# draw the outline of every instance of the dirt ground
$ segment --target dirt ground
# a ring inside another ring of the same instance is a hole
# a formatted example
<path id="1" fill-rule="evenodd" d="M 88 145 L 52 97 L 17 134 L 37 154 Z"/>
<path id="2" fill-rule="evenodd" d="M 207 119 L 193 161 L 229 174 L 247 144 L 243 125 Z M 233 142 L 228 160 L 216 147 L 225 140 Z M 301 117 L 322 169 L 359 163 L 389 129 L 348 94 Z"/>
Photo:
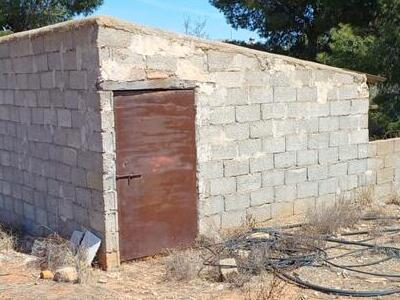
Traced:
<path id="1" fill-rule="evenodd" d="M 0 252 L 0 299 L 227 299 L 247 299 L 251 300 L 264 299 L 346 299 L 350 297 L 341 297 L 320 293 L 310 289 L 301 288 L 291 284 L 282 282 L 269 298 L 265 295 L 272 289 L 268 286 L 272 280 L 272 275 L 256 276 L 242 288 L 234 287 L 230 283 L 214 282 L 203 279 L 195 279 L 188 282 L 170 280 L 166 279 L 165 256 L 155 257 L 123 264 L 118 272 L 107 273 L 95 268 L 91 271 L 87 281 L 82 284 L 60 283 L 52 281 L 39 279 L 40 269 L 36 262 L 37 257 L 10 250 Z M 399 278 L 374 277 L 340 269 L 330 266 L 302 267 L 295 270 L 295 275 L 314 283 L 327 286 L 355 290 L 362 290 L 385 289 L 389 287 L 395 287 L 400 288 L 400 282 Z M 376 228 L 400 228 L 400 220 L 391 220 L 379 223 L 368 221 L 361 221 L 352 231 L 363 230 L 371 231 L 370 235 L 346 237 L 347 240 L 358 240 L 373 238 L 372 242 L 378 245 L 383 244 L 395 247 L 400 247 L 400 232 L 376 233 Z M 378 251 L 369 251 L 333 260 L 337 264 L 344 265 L 363 264 L 380 260 L 385 256 Z M 362 268 L 363 271 L 388 274 L 394 274 L 400 271 L 400 260 L 396 257 L 379 264 Z M 327 252 L 330 257 L 338 256 L 348 251 L 360 249 L 353 245 L 348 245 L 337 247 L 330 243 Z M 385 210 L 392 215 L 400 216 L 400 207 L 395 205 L 385 206 Z M 399 299 L 400 295 L 393 295 L 374 299 Z M 285 219 L 285 223 L 296 223 L 298 219 Z"/>

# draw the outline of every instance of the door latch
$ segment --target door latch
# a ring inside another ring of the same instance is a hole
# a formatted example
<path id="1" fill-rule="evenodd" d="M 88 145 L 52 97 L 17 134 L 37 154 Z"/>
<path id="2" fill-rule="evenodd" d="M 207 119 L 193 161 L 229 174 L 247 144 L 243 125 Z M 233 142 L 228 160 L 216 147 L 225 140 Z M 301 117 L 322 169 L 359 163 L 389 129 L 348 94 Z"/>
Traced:
<path id="1" fill-rule="evenodd" d="M 118 175 L 116 176 L 116 180 L 128 179 L 126 180 L 128 180 L 128 185 L 129 185 L 131 180 L 134 179 L 140 178 L 143 176 L 138 174 L 134 174 L 130 173 L 132 174 L 122 175 Z"/>

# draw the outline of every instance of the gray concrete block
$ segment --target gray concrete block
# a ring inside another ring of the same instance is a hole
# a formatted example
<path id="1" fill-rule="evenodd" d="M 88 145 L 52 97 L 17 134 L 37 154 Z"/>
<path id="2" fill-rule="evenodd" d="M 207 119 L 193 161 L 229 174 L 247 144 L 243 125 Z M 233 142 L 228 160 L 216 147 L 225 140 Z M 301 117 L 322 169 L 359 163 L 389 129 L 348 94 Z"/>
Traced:
<path id="1" fill-rule="evenodd" d="M 210 194 L 214 196 L 223 195 L 234 193 L 236 192 L 236 178 L 232 177 L 227 177 L 229 178 L 223 178 L 211 179 L 210 182 Z"/>
<path id="2" fill-rule="evenodd" d="M 269 137 L 263 139 L 263 151 L 267 153 L 276 153 L 285 152 L 286 146 L 286 138 L 284 137 Z"/>
<path id="3" fill-rule="evenodd" d="M 210 116 L 210 123 L 213 124 L 227 124 L 235 122 L 235 107 L 231 106 L 226 106 L 228 107 L 215 107 L 211 109 Z"/>
<path id="4" fill-rule="evenodd" d="M 324 195 L 334 193 L 336 193 L 338 188 L 338 179 L 336 178 L 331 178 L 327 179 L 321 180 L 319 182 L 319 195 Z"/>
<path id="5" fill-rule="evenodd" d="M 298 169 L 290 169 L 285 171 L 285 184 L 288 185 L 293 185 L 298 183 L 303 182 L 307 180 L 307 169 L 305 168 L 300 168 Z"/>
<path id="6" fill-rule="evenodd" d="M 339 147 L 339 160 L 344 161 L 350 160 L 358 158 L 358 149 L 357 145 L 350 145 L 348 146 L 343 146 Z"/>
<path id="7" fill-rule="evenodd" d="M 249 173 L 249 160 L 247 159 L 241 159 L 239 160 L 230 160 L 224 161 L 224 173 L 226 177 L 228 177 L 240 175 L 244 175 Z"/>
<path id="8" fill-rule="evenodd" d="M 286 136 L 286 151 L 293 151 L 306 150 L 307 148 L 307 135 L 303 134 L 296 134 L 298 135 L 294 135 Z"/>
<path id="9" fill-rule="evenodd" d="M 237 191 L 240 192 L 252 191 L 256 190 L 260 188 L 262 184 L 261 173 L 256 173 L 254 174 L 245 175 L 239 176 L 237 178 Z"/>
<path id="10" fill-rule="evenodd" d="M 297 198 L 303 198 L 314 197 L 318 196 L 318 182 L 316 181 L 312 181 L 314 182 L 301 182 L 297 184 Z"/>
<path id="11" fill-rule="evenodd" d="M 225 211 L 244 210 L 249 207 L 250 207 L 250 195 L 246 193 L 243 193 L 239 194 L 233 194 L 224 196 L 225 204 Z"/>
<path id="12" fill-rule="evenodd" d="M 296 152 L 286 152 L 284 153 L 275 153 L 274 156 L 274 164 L 275 168 L 287 168 L 292 167 L 296 165 Z"/>
<path id="13" fill-rule="evenodd" d="M 271 119 L 266 121 L 259 121 L 251 123 L 250 124 L 250 136 L 251 138 L 255 138 L 272 137 L 273 133 L 273 127 Z"/>
<path id="14" fill-rule="evenodd" d="M 326 165 L 316 165 L 312 166 L 309 166 L 307 169 L 307 176 L 309 181 L 314 181 L 326 179 L 328 176 L 328 166 Z"/>
<path id="15" fill-rule="evenodd" d="M 265 187 L 252 192 L 251 192 L 250 196 L 251 202 L 250 201 L 251 207 L 253 207 L 258 206 L 266 204 L 273 203 L 274 201 L 274 188 L 272 187 Z"/>
<path id="16" fill-rule="evenodd" d="M 330 112 L 332 116 L 340 116 L 349 115 L 351 111 L 351 101 L 334 101 L 330 102 Z"/>
<path id="17" fill-rule="evenodd" d="M 320 133 L 316 134 L 310 134 L 308 137 L 308 149 L 314 150 L 317 149 L 321 149 L 328 148 L 329 146 L 329 133 Z"/>
<path id="18" fill-rule="evenodd" d="M 305 87 L 297 88 L 297 101 L 304 102 L 313 102 L 317 101 L 318 96 L 318 92 L 317 87 L 313 87 L 303 86 Z"/>
<path id="19" fill-rule="evenodd" d="M 319 118 L 319 131 L 322 132 L 334 132 L 338 130 L 339 128 L 339 118 L 335 117 L 325 117 L 323 118 Z"/>
<path id="20" fill-rule="evenodd" d="M 236 120 L 239 122 L 247 122 L 256 121 L 261 119 L 261 110 L 260 105 L 256 104 L 252 104 L 254 105 L 237 106 L 236 109 Z"/>
<path id="21" fill-rule="evenodd" d="M 212 161 L 208 162 L 203 162 L 199 163 L 199 175 L 201 178 L 210 179 L 218 178 L 223 177 L 224 170 L 222 161 Z"/>
<path id="22" fill-rule="evenodd" d="M 274 103 L 272 104 L 262 104 L 261 107 L 262 115 L 262 119 L 266 120 L 283 118 L 287 116 L 287 113 L 288 107 L 286 103 Z"/>
<path id="23" fill-rule="evenodd" d="M 318 163 L 318 151 L 316 150 L 300 150 L 302 151 L 297 151 L 296 155 L 297 163 L 296 161 L 297 166 L 306 166 L 316 164 Z"/>
<path id="24" fill-rule="evenodd" d="M 249 139 L 251 140 L 247 140 L 239 141 L 238 144 L 239 152 L 240 156 L 252 156 L 262 151 L 262 140 L 260 139 Z"/>
<path id="25" fill-rule="evenodd" d="M 285 175 L 285 171 L 283 170 L 274 169 L 268 171 L 262 172 L 262 186 L 265 187 L 270 187 L 274 186 L 283 185 L 284 183 Z"/>
<path id="26" fill-rule="evenodd" d="M 339 154 L 337 146 L 333 148 L 321 149 L 320 148 L 318 156 L 320 165 L 321 164 L 330 164 L 335 163 L 337 162 L 339 158 Z"/>
<path id="27" fill-rule="evenodd" d="M 250 158 L 250 172 L 252 173 L 269 170 L 273 169 L 274 165 L 273 155 L 271 154 L 265 154 L 265 155 L 257 157 Z"/>
<path id="28" fill-rule="evenodd" d="M 296 89 L 291 87 L 276 87 L 278 86 L 274 87 L 274 102 L 292 102 L 296 101 L 297 97 L 296 93 Z"/>
<path id="29" fill-rule="evenodd" d="M 275 202 L 279 202 L 277 203 L 284 202 L 289 202 L 295 200 L 297 196 L 297 190 L 296 186 L 292 186 L 286 185 L 284 186 L 279 186 L 275 187 Z"/>

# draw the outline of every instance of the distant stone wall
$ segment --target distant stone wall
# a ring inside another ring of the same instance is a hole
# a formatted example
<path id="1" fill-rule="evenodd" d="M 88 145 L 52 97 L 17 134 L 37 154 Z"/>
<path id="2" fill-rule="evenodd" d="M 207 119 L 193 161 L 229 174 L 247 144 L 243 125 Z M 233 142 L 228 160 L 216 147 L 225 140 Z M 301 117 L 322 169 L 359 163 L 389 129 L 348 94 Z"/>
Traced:
<path id="1" fill-rule="evenodd" d="M 12 35 L 0 39 L 0 220 L 20 226 L 25 231 L 37 234 L 50 233 L 47 228 L 68 236 L 75 230 L 89 229 L 104 238 L 104 215 L 101 124 L 100 105 L 105 96 L 97 91 L 96 85 L 98 74 L 98 53 L 96 47 L 97 30 L 95 26 L 75 27 L 67 26 Z"/>
<path id="2" fill-rule="evenodd" d="M 374 196 L 377 201 L 384 202 L 389 200 L 395 196 L 399 196 L 400 190 L 400 138 L 396 138 L 394 139 L 382 140 L 370 142 L 369 147 L 368 170 L 367 174 L 368 184 L 374 186 Z"/>
<path id="3" fill-rule="evenodd" d="M 348 193 L 366 184 L 368 148 L 368 91 L 365 76 L 316 64 L 219 43 L 212 43 L 141 27 L 108 24 L 100 26 L 98 40 L 101 73 L 100 86 L 118 86 L 129 89 L 129 83 L 144 89 L 152 87 L 152 83 L 173 80 L 194 83 L 196 95 L 196 122 L 200 233 L 206 233 L 211 227 L 224 228 L 240 225 L 248 213 L 259 220 L 302 213 L 312 205 L 333 202 L 338 194 Z M 114 157 L 111 150 L 109 158 Z"/>

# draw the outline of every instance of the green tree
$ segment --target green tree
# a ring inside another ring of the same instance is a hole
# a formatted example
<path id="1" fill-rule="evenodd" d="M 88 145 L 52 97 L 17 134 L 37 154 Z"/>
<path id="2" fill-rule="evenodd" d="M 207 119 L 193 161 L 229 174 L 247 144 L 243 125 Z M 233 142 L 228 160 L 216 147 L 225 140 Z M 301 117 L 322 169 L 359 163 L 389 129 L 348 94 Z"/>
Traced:
<path id="1" fill-rule="evenodd" d="M 102 4 L 104 0 L 0 0 L 0 29 L 7 31 L 17 32 L 36 28 L 68 20 L 74 17 L 81 15 L 86 16 L 94 12 L 94 10 Z"/>
<path id="2" fill-rule="evenodd" d="M 314 60 L 318 52 L 326 50 L 330 38 L 329 34 L 331 29 L 342 23 L 366 28 L 376 16 L 378 0 L 210 0 L 210 3 L 223 12 L 230 24 L 235 28 L 242 28 L 257 32 L 266 41 L 265 45 L 268 50 L 287 54 L 293 56 Z"/>
<path id="3" fill-rule="evenodd" d="M 381 75 L 388 79 L 384 82 L 379 84 L 372 100 L 373 103 L 377 104 L 377 109 L 371 110 L 370 115 L 370 136 L 373 138 L 399 136 L 400 132 L 400 0 L 379 0 L 376 17 L 372 23 L 367 27 L 355 27 L 348 24 L 341 24 L 336 28 L 332 29 L 330 33 L 330 40 L 328 50 L 318 54 L 317 60 L 324 63 L 340 67 L 344 67 L 369 73 Z"/>

